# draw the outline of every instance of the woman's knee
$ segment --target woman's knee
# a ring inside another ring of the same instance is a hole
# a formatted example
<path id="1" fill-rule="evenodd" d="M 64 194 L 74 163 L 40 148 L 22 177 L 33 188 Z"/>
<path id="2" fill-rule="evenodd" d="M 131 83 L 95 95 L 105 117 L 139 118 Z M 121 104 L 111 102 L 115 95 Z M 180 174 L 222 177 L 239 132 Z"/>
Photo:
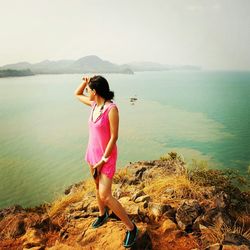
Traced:
<path id="1" fill-rule="evenodd" d="M 106 178 L 105 174 L 100 174 L 99 177 L 99 196 L 101 200 L 107 204 L 108 202 L 109 204 L 109 202 L 112 197 L 112 189 L 111 191 L 112 180 L 110 180 L 107 176 Z"/>
<path id="2" fill-rule="evenodd" d="M 99 196 L 102 202 L 106 203 L 107 205 L 112 197 L 112 194 L 109 192 L 99 189 Z"/>

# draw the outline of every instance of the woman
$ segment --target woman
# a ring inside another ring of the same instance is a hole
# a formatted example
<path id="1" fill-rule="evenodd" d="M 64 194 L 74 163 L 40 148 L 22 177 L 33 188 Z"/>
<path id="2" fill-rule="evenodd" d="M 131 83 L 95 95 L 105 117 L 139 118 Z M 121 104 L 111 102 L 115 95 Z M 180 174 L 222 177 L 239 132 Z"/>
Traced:
<path id="1" fill-rule="evenodd" d="M 92 227 L 97 228 L 107 221 L 109 215 L 106 206 L 110 208 L 123 222 L 127 229 L 126 235 L 124 241 L 124 247 L 130 247 L 135 243 L 138 232 L 138 229 L 135 224 L 129 218 L 121 204 L 112 195 L 112 179 L 115 173 L 117 157 L 117 147 L 116 142 L 118 138 L 119 118 L 118 107 L 111 101 L 114 97 L 114 92 L 110 91 L 108 82 L 103 76 L 95 76 L 91 78 L 83 77 L 84 80 L 76 90 L 75 95 L 81 102 L 91 107 L 91 111 L 88 123 L 89 127 L 89 139 L 88 146 L 86 151 L 85 158 L 90 168 L 91 173 L 94 178 L 96 186 L 96 194 L 99 210 L 99 215 L 92 225 Z M 88 94 L 88 96 L 83 94 L 84 89 Z"/>

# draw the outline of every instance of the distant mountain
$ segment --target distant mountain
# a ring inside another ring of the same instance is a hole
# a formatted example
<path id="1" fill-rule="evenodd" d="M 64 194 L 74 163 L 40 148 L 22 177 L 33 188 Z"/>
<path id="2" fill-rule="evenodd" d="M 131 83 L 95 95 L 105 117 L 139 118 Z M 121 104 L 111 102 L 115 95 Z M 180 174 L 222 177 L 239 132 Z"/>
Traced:
<path id="1" fill-rule="evenodd" d="M 132 74 L 136 71 L 154 71 L 177 70 L 200 70 L 201 68 L 196 66 L 188 65 L 181 65 L 177 66 L 171 65 L 167 65 L 151 62 L 133 62 L 125 64 L 120 65 L 109 62 L 110 61 L 103 60 L 97 56 L 93 55 L 89 55 L 81 58 L 77 60 L 61 60 L 55 61 L 45 60 L 38 63 L 33 64 L 26 62 L 21 62 L 13 64 L 3 65 L 5 66 L 0 67 L 0 70 L 29 70 L 35 74 L 47 74 L 84 73 L 115 73 Z"/>
<path id="2" fill-rule="evenodd" d="M 22 70 L 30 68 L 33 65 L 27 62 L 18 62 L 20 63 L 12 64 L 8 64 L 1 67 L 0 66 L 0 70 L 10 69 L 17 70 Z"/>
<path id="3" fill-rule="evenodd" d="M 85 71 L 86 72 L 100 72 L 119 73 L 133 73 L 131 69 L 111 63 L 111 62 L 103 60 L 96 56 L 87 56 L 82 58 L 81 58 L 72 63 L 72 64 L 70 67 L 71 71 L 74 72 L 82 72 L 83 68 Z"/>
<path id="4" fill-rule="evenodd" d="M 53 74 L 76 73 L 116 73 L 133 74 L 133 71 L 129 68 L 125 66 L 121 66 L 110 62 L 109 61 L 105 61 L 94 55 L 83 57 L 77 60 L 63 60 L 55 61 L 45 60 L 39 63 L 31 64 L 26 62 L 22 62 L 14 64 L 10 64 L 0 67 L 0 70 L 10 69 L 19 70 L 29 69 L 35 74 Z"/>

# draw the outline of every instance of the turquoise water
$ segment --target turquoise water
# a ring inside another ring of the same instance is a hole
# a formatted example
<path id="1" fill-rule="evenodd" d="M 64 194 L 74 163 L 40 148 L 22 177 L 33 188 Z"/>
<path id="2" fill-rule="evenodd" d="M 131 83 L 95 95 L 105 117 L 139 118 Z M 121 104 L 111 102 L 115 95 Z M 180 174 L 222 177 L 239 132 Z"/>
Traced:
<path id="1" fill-rule="evenodd" d="M 239 169 L 245 175 L 250 164 L 250 134 L 249 130 L 250 120 L 250 72 L 169 72 L 165 72 L 141 72 L 133 75 L 113 74 L 103 74 L 109 81 L 111 89 L 115 91 L 115 100 L 120 110 L 120 123 L 118 145 L 118 168 L 122 167 L 132 161 L 157 159 L 168 152 L 174 150 L 183 155 L 184 159 L 188 162 L 193 158 L 208 161 L 210 167 Z M 49 202 L 62 193 L 68 186 L 89 176 L 88 167 L 84 161 L 84 157 L 88 136 L 87 121 L 90 109 L 75 98 L 73 93 L 81 81 L 81 74 L 66 75 L 39 75 L 27 77 L 5 78 L 0 79 L 1 99 L 1 123 L 0 128 L 1 138 L 0 181 L 0 208 L 15 204 L 19 204 L 25 207 L 37 205 L 44 202 Z M 131 105 L 129 97 L 137 97 L 136 105 Z"/>

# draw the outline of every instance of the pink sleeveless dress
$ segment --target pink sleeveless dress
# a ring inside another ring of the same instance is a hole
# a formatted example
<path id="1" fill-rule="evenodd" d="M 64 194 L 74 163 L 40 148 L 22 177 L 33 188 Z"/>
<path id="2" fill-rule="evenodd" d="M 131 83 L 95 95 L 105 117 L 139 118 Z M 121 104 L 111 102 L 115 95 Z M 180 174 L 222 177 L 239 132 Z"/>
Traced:
<path id="1" fill-rule="evenodd" d="M 97 103 L 93 102 L 91 111 L 90 116 L 88 121 L 89 131 L 89 139 L 87 149 L 85 155 L 85 161 L 91 165 L 94 165 L 100 161 L 104 153 L 111 136 L 110 129 L 110 125 L 108 115 L 109 112 L 112 107 L 117 107 L 115 103 L 109 103 L 108 105 L 98 117 L 94 122 L 93 119 L 93 111 L 96 104 Z M 109 157 L 108 161 L 102 167 L 100 172 L 104 174 L 111 179 L 115 175 L 117 156 L 118 151 L 117 149 L 117 145 L 115 144 Z"/>

